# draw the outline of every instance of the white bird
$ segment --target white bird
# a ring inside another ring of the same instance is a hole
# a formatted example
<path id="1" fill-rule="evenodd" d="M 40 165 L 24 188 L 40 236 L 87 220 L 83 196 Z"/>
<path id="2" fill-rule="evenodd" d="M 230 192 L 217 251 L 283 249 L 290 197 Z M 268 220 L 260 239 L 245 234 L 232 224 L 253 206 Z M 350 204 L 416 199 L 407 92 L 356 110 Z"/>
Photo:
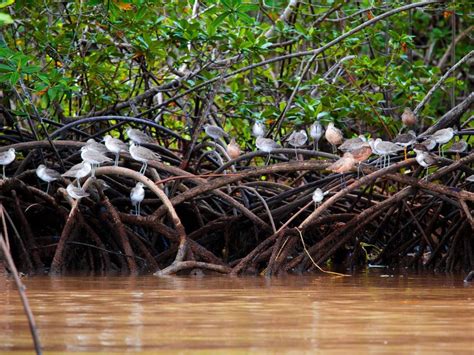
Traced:
<path id="1" fill-rule="evenodd" d="M 81 156 L 82 160 L 91 164 L 92 170 L 91 176 L 95 176 L 95 168 L 99 166 L 104 163 L 112 161 L 112 159 L 97 151 L 90 148 L 91 147 L 83 146 L 81 149 Z"/>
<path id="2" fill-rule="evenodd" d="M 95 141 L 95 140 L 91 138 L 87 140 L 86 145 L 87 147 L 100 153 L 104 154 L 108 153 L 108 150 L 105 145 Z"/>
<path id="3" fill-rule="evenodd" d="M 269 138 L 265 138 L 260 136 L 256 138 L 256 147 L 264 152 L 268 153 L 268 158 L 266 162 L 267 165 L 269 161 L 271 156 L 271 152 L 275 149 L 280 147 L 280 145 L 273 140 Z"/>
<path id="4" fill-rule="evenodd" d="M 315 149 L 318 150 L 318 144 L 323 134 L 323 127 L 318 120 L 310 126 L 310 134 L 311 138 L 313 138 Z"/>
<path id="5" fill-rule="evenodd" d="M 421 167 L 426 168 L 426 173 L 427 171 L 426 179 L 428 176 L 428 169 L 429 167 L 437 162 L 436 158 L 428 152 L 421 149 L 415 148 L 413 150 L 416 154 L 416 160 Z"/>
<path id="6" fill-rule="evenodd" d="M 267 153 L 270 153 L 275 149 L 280 147 L 280 145 L 273 140 L 269 138 L 257 137 L 256 142 L 256 147 L 260 150 L 261 150 Z"/>
<path id="7" fill-rule="evenodd" d="M 328 191 L 324 192 L 319 188 L 318 188 L 313 192 L 312 199 L 316 205 L 319 205 L 323 200 L 325 195 L 327 195 Z"/>
<path id="8" fill-rule="evenodd" d="M 369 144 L 374 154 L 378 155 L 382 157 L 382 163 L 383 167 L 390 165 L 390 155 L 396 155 L 398 151 L 404 150 L 404 148 L 394 143 L 387 141 L 383 141 L 378 137 L 374 142 L 373 139 L 369 139 Z M 385 164 L 386 160 L 388 164 Z"/>
<path id="9" fill-rule="evenodd" d="M 296 148 L 302 146 L 306 143 L 308 138 L 305 130 L 302 130 L 298 131 L 293 131 L 289 137 L 288 142 L 289 144 L 295 148 L 295 152 L 296 158 L 298 158 Z"/>
<path id="10" fill-rule="evenodd" d="M 140 146 L 135 145 L 135 143 L 131 142 L 130 144 L 130 148 L 129 150 L 132 158 L 137 161 L 143 163 L 142 167 L 139 172 L 143 175 L 145 173 L 147 168 L 148 162 L 153 160 L 158 161 L 162 160 L 161 159 L 159 155 L 147 148 Z"/>
<path id="11" fill-rule="evenodd" d="M 265 125 L 261 122 L 256 121 L 252 127 L 252 132 L 253 136 L 258 137 L 262 137 L 266 134 L 266 130 Z"/>
<path id="12" fill-rule="evenodd" d="M 325 135 L 326 140 L 332 145 L 334 154 L 336 151 L 336 146 L 337 146 L 343 143 L 343 135 L 341 130 L 335 127 L 334 123 L 330 122 L 326 130 Z"/>
<path id="13" fill-rule="evenodd" d="M 144 188 L 144 184 L 141 182 L 137 182 L 135 187 L 131 189 L 130 196 L 131 202 L 132 204 L 135 208 L 135 213 L 136 215 L 140 215 L 140 205 L 144 198 L 145 194 Z"/>
<path id="14" fill-rule="evenodd" d="M 438 145 L 439 143 L 439 154 L 442 154 L 442 146 L 450 141 L 454 136 L 455 132 L 453 128 L 449 127 L 448 128 L 442 129 L 439 130 L 433 133 L 429 138 L 433 139 Z"/>
<path id="15" fill-rule="evenodd" d="M 48 168 L 43 164 L 41 164 L 37 167 L 36 172 L 36 174 L 42 181 L 47 182 L 47 186 L 46 193 L 48 193 L 50 185 L 50 183 L 60 178 L 61 177 L 60 173 L 55 170 Z"/>
<path id="16" fill-rule="evenodd" d="M 115 154 L 115 158 L 114 165 L 117 166 L 119 158 L 120 152 L 128 152 L 128 147 L 124 142 L 117 138 L 111 137 L 110 135 L 106 135 L 104 138 L 106 148 L 111 152 Z"/>
<path id="17" fill-rule="evenodd" d="M 70 197 L 76 200 L 78 200 L 82 198 L 90 196 L 89 195 L 89 193 L 85 192 L 82 188 L 78 187 L 75 187 L 73 184 L 69 184 L 66 189 L 67 192 Z"/>
<path id="18" fill-rule="evenodd" d="M 432 151 L 435 147 L 437 142 L 432 139 L 428 138 L 427 139 L 420 143 L 421 144 L 429 151 Z"/>
<path id="19" fill-rule="evenodd" d="M 156 143 L 156 142 L 152 137 L 141 131 L 130 127 L 126 129 L 126 132 L 130 140 L 131 140 L 136 144 L 138 145 L 150 143 Z"/>
<path id="20" fill-rule="evenodd" d="M 207 124 L 203 126 L 206 134 L 213 139 L 216 140 L 220 139 L 224 137 L 227 137 L 228 135 L 223 129 L 219 127 L 214 125 Z"/>
<path id="21" fill-rule="evenodd" d="M 459 141 L 452 144 L 447 151 L 447 152 L 454 153 L 461 153 L 465 151 L 468 147 L 468 143 L 464 140 L 459 140 Z"/>
<path id="22" fill-rule="evenodd" d="M 470 175 L 470 176 L 466 178 L 466 181 L 470 182 L 474 182 L 474 174 L 472 175 Z"/>
<path id="23" fill-rule="evenodd" d="M 77 179 L 78 187 L 81 187 L 80 183 L 80 179 L 90 174 L 92 169 L 91 164 L 87 162 L 82 162 L 71 167 L 69 170 L 62 174 L 63 177 L 69 177 Z"/>
<path id="24" fill-rule="evenodd" d="M 5 170 L 6 166 L 10 164 L 14 161 L 16 157 L 16 153 L 14 148 L 10 148 L 6 151 L 2 152 L 0 152 L 0 165 L 2 165 L 3 169 L 2 179 L 5 179 Z"/>
<path id="25" fill-rule="evenodd" d="M 367 145 L 367 140 L 364 135 L 359 135 L 358 137 L 347 139 L 337 148 L 343 152 L 349 152 L 353 150 L 359 149 Z"/>

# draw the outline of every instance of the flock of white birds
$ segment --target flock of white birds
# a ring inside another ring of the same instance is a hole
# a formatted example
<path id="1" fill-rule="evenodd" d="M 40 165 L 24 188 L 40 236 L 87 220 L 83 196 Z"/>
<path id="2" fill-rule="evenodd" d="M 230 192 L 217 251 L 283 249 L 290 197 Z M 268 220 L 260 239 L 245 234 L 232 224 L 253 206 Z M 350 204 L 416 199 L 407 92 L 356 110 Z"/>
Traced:
<path id="1" fill-rule="evenodd" d="M 328 167 L 329 171 L 343 174 L 350 171 L 373 155 L 379 156 L 379 165 L 385 167 L 390 165 L 390 157 L 404 151 L 406 160 L 408 147 L 412 147 L 419 165 L 427 169 L 437 161 L 437 156 L 431 152 L 438 145 L 439 154 L 443 154 L 443 146 L 454 138 L 457 132 L 451 127 L 438 130 L 429 136 L 419 137 L 411 130 L 406 133 L 400 134 L 392 141 L 385 141 L 379 138 L 375 139 L 368 139 L 363 135 L 353 138 L 345 139 L 341 130 L 331 121 L 325 129 L 318 120 L 309 127 L 309 135 L 313 142 L 314 149 L 318 150 L 319 142 L 323 136 L 333 148 L 333 154 L 339 149 L 344 155 Z M 104 136 L 103 144 L 90 138 L 80 150 L 82 162 L 73 166 L 63 174 L 42 164 L 37 167 L 36 171 L 37 177 L 48 184 L 46 192 L 48 192 L 50 183 L 62 177 L 76 179 L 77 186 L 72 183 L 68 184 L 66 190 L 69 196 L 76 200 L 90 196 L 81 186 L 80 179 L 89 176 L 95 176 L 95 169 L 101 165 L 114 163 L 117 167 L 121 152 L 129 153 L 134 160 L 142 164 L 140 173 L 145 174 L 149 161 L 160 161 L 160 156 L 153 151 L 141 145 L 157 143 L 152 137 L 137 129 L 129 128 L 126 131 L 129 140 L 128 144 L 109 135 Z M 223 139 L 230 136 L 221 128 L 215 125 L 205 124 L 204 129 L 206 134 L 213 139 L 224 143 L 228 157 L 232 159 L 238 158 L 241 153 L 240 147 L 233 137 L 227 145 Z M 273 151 L 282 146 L 270 138 L 264 136 L 268 133 L 265 126 L 262 122 L 255 122 L 252 128 L 252 135 L 256 137 L 255 146 L 262 151 L 268 153 L 268 162 Z M 129 194 L 136 215 L 140 215 L 140 204 L 145 197 L 144 184 L 138 181 Z M 308 136 L 306 130 L 302 129 L 293 131 L 286 140 L 289 145 L 296 149 L 305 146 L 308 142 Z M 14 147 L 5 151 L 0 153 L 0 163 L 3 169 L 3 179 L 5 179 L 5 167 L 13 162 L 17 156 Z M 415 126 L 417 122 L 416 117 L 411 110 L 406 108 L 401 118 L 405 127 Z M 459 140 L 450 146 L 449 151 L 458 154 L 468 150 L 468 143 L 463 140 Z M 313 200 L 318 206 L 322 201 L 327 193 L 318 188 L 313 192 Z M 470 182 L 474 181 L 474 174 L 466 179 Z M 113 154 L 115 159 L 110 158 L 107 154 Z"/>

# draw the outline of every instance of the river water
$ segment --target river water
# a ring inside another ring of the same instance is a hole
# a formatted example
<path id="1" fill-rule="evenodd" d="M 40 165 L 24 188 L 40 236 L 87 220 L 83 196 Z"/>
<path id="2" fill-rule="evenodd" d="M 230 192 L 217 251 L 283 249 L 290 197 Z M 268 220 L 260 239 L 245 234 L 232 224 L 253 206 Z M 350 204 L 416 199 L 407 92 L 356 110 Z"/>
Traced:
<path id="1" fill-rule="evenodd" d="M 426 354 L 459 353 L 474 354 L 474 286 L 463 284 L 462 276 L 402 275 L 384 275 L 377 271 L 350 277 L 316 276 L 274 278 L 182 277 L 165 278 L 147 277 L 32 277 L 23 279 L 46 354 L 59 354 L 81 351 L 107 353 L 139 352 L 148 354 L 165 353 L 282 353 L 336 353 L 355 354 L 407 353 Z M 0 353 L 31 353 L 32 345 L 27 323 L 13 280 L 0 278 Z"/>

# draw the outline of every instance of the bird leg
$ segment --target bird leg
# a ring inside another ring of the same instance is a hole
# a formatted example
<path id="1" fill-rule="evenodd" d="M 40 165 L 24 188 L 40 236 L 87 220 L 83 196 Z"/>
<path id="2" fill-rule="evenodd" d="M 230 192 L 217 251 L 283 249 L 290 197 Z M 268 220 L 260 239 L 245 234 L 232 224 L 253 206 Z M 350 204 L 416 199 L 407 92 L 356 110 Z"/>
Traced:
<path id="1" fill-rule="evenodd" d="M 2 168 L 3 173 L 2 174 L 2 178 L 4 181 L 5 177 L 5 165 L 3 165 Z"/>
<path id="2" fill-rule="evenodd" d="M 137 205 L 137 215 L 138 217 L 141 213 L 140 212 L 140 206 L 141 202 L 140 201 Z"/>
<path id="3" fill-rule="evenodd" d="M 404 158 L 406 162 L 407 159 L 407 148 L 405 145 L 404 150 Z"/>
<path id="4" fill-rule="evenodd" d="M 114 165 L 117 166 L 118 166 L 119 154 L 120 153 L 116 153 L 115 156 L 115 161 Z"/>
<path id="5" fill-rule="evenodd" d="M 47 185 L 46 194 L 48 194 L 50 186 L 50 182 L 48 182 Z"/>
<path id="6" fill-rule="evenodd" d="M 271 153 L 269 153 L 267 159 L 265 163 L 265 167 L 266 166 L 269 164 L 271 157 Z"/>

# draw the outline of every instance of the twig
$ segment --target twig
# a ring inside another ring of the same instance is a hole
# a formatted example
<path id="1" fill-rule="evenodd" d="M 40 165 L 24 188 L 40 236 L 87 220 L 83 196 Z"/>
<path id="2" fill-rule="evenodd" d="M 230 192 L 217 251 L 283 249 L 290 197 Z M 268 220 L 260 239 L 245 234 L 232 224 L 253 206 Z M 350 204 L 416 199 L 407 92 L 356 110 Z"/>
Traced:
<path id="1" fill-rule="evenodd" d="M 41 355 L 42 353 L 42 347 L 33 313 L 30 307 L 28 299 L 25 292 L 26 288 L 21 281 L 16 267 L 6 243 L 4 239 L 9 237 L 0 232 L 0 245 L 3 255 L 7 262 L 9 268 L 14 278 L 22 303 L 24 310 L 28 320 L 30 331 L 32 336 L 36 354 Z M 0 203 L 0 209 L 2 220 L 4 219 L 3 210 L 3 204 Z"/>

